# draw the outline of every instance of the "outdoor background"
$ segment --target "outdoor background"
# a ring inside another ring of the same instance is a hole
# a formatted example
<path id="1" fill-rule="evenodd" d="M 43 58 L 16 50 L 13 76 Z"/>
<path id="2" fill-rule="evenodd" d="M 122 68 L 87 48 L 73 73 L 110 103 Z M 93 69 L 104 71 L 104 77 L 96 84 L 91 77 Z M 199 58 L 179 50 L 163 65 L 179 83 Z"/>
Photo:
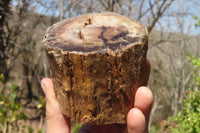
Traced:
<path id="1" fill-rule="evenodd" d="M 152 89 L 154 96 L 154 103 L 149 123 L 150 133 L 163 133 L 167 132 L 184 133 L 200 133 L 200 0 L 0 0 L 0 133 L 45 133 L 45 102 L 44 95 L 40 86 L 40 82 L 43 77 L 50 77 L 49 71 L 49 67 L 42 43 L 43 36 L 48 27 L 61 20 L 87 13 L 106 11 L 115 12 L 126 16 L 132 19 L 137 19 L 146 26 L 149 32 L 149 48 L 147 57 L 150 61 L 152 65 L 151 73 L 148 87 Z M 80 128 L 80 124 L 73 123 L 72 125 L 75 133 Z"/>

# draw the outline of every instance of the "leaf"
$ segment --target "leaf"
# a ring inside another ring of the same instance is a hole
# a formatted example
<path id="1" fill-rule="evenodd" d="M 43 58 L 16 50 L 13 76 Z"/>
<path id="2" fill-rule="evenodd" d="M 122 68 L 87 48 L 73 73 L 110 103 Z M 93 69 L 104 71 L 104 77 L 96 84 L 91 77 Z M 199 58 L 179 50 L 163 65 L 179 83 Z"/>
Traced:
<path id="1" fill-rule="evenodd" d="M 41 109 L 43 106 L 43 104 L 38 104 L 37 107 L 37 109 Z"/>
<path id="2" fill-rule="evenodd" d="M 198 16 L 194 16 L 194 19 L 198 20 Z"/>
<path id="3" fill-rule="evenodd" d="M 0 74 L 0 82 L 4 82 L 5 78 L 6 77 L 2 74 Z"/>

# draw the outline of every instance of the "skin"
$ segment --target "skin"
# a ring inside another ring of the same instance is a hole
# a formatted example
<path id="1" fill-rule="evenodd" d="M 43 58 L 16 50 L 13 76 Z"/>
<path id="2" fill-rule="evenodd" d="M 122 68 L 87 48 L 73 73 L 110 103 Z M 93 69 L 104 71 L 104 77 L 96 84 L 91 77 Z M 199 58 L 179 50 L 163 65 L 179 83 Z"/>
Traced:
<path id="1" fill-rule="evenodd" d="M 148 123 L 152 105 L 153 103 L 153 97 L 152 93 L 150 89 L 144 86 L 143 86 L 137 89 L 135 96 L 135 100 L 134 107 L 128 112 L 127 119 L 127 125 L 114 124 L 110 125 L 83 125 L 80 130 L 79 133 L 148 133 Z M 46 107 L 47 133 L 69 133 L 71 132 L 71 128 L 70 119 L 65 116 L 59 108 L 59 105 L 56 98 L 55 92 L 54 92 L 52 80 L 49 78 L 46 78 L 42 79 L 41 84 L 43 91 L 45 95 L 46 103 Z M 147 84 L 149 78 L 150 68 L 150 64 L 148 60 L 147 59 L 146 68 L 146 74 L 144 78 L 145 78 L 146 84 Z"/>

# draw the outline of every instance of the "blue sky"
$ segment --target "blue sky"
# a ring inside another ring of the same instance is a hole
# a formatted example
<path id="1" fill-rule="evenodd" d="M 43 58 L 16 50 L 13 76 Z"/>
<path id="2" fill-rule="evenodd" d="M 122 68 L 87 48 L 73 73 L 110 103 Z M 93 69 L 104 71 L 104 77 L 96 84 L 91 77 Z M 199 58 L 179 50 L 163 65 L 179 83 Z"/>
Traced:
<path id="1" fill-rule="evenodd" d="M 169 11 L 169 14 L 174 14 L 174 16 L 164 16 L 159 20 L 163 25 L 167 25 L 169 22 L 169 25 L 171 25 L 169 29 L 164 29 L 167 31 L 180 32 L 180 27 L 181 23 L 184 28 L 184 33 L 188 33 L 189 32 L 191 34 L 196 35 L 200 33 L 200 30 L 195 28 L 195 23 L 197 23 L 197 22 L 194 18 L 194 16 L 199 16 L 199 12 L 197 8 L 195 8 L 195 4 L 191 1 L 193 0 L 176 0 L 171 6 L 168 11 L 164 14 L 167 15 Z M 187 15 L 180 15 L 182 14 L 189 14 Z M 158 24 L 157 27 L 158 28 L 159 28 Z"/>
<path id="2" fill-rule="evenodd" d="M 199 16 L 199 12 L 200 6 L 194 4 L 194 1 L 198 2 L 198 0 L 175 0 L 174 2 L 167 11 L 159 20 L 159 24 L 158 25 L 157 23 L 155 28 L 158 30 L 163 30 L 169 32 L 180 32 L 180 24 L 182 23 L 184 29 L 184 33 L 187 33 L 191 34 L 196 35 L 200 34 L 200 30 L 195 28 L 195 23 L 197 23 L 195 19 L 192 17 L 197 16 Z M 57 4 L 54 2 L 60 2 L 57 0 L 38 0 L 41 1 L 42 2 L 44 6 L 40 6 L 42 5 L 35 1 L 37 1 L 37 0 L 33 0 L 33 1 L 31 4 L 33 9 L 37 12 L 41 14 L 48 15 L 59 16 L 60 12 L 56 6 Z M 146 21 L 145 18 L 141 20 L 145 25 Z M 148 3 L 145 3 L 145 4 L 144 8 L 148 8 Z M 15 5 L 16 5 L 16 0 L 13 0 L 12 4 Z M 179 14 L 187 14 L 189 15 L 182 16 Z M 51 4 L 53 4 L 53 8 L 49 8 L 47 7 L 52 7 Z M 66 3 L 67 5 L 69 1 L 66 1 Z M 148 17 L 148 16 L 150 13 L 145 16 Z M 188 33 L 188 28 L 190 30 Z M 169 15 L 170 13 L 170 17 Z"/>

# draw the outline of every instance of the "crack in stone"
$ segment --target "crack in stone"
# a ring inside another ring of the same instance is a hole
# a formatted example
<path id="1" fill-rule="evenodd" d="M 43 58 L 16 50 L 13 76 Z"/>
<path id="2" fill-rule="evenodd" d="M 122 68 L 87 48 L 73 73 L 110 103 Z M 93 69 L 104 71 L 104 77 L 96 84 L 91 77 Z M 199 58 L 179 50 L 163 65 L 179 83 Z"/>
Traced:
<path id="1" fill-rule="evenodd" d="M 82 31 L 87 25 L 91 25 L 92 24 L 91 20 L 92 21 L 90 17 L 88 18 L 88 22 L 84 23 L 83 27 L 82 28 L 79 32 L 78 35 L 79 39 L 83 39 L 82 35 Z"/>

